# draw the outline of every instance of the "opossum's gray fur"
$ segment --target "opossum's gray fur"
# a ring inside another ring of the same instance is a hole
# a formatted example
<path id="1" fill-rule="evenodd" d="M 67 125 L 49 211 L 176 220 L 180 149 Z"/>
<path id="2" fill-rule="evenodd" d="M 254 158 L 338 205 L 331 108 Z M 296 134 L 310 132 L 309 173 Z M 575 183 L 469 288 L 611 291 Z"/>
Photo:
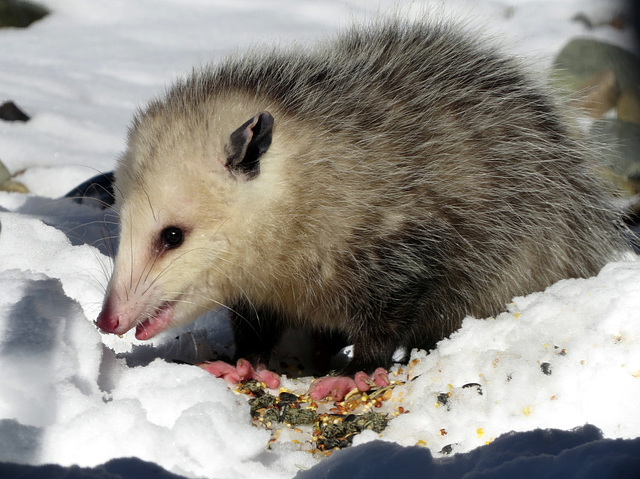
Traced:
<path id="1" fill-rule="evenodd" d="M 625 247 L 615 227 L 620 215 L 608 203 L 606 189 L 592 173 L 598 160 L 591 145 L 575 131 L 546 87 L 529 77 L 519 63 L 449 24 L 393 20 L 353 27 L 333 40 L 311 48 L 256 50 L 195 72 L 138 115 L 133 124 L 129 149 L 117 173 L 121 210 L 134 201 L 146 203 L 157 185 L 175 183 L 183 196 L 203 194 L 181 209 L 189 232 L 207 215 L 208 234 L 226 237 L 220 253 L 209 252 L 208 260 L 181 268 L 179 259 L 206 247 L 189 241 L 188 233 L 179 257 L 170 257 L 163 278 L 174 274 L 187 284 L 198 268 L 208 269 L 189 300 L 202 302 L 200 310 L 220 302 L 233 309 L 239 355 L 264 363 L 283 326 L 294 325 L 341 331 L 356 348 L 351 371 L 389 365 L 396 347 L 429 347 L 458 328 L 464 316 L 488 317 L 503 310 L 512 297 L 540 290 L 562 278 L 591 276 Z M 228 166 L 234 181 L 192 189 L 171 161 L 195 161 L 202 172 L 223 159 L 228 136 L 245 121 L 264 110 L 274 118 L 272 143 L 249 176 Z M 164 300 L 181 287 L 177 283 L 168 288 Z M 162 199 L 151 207 L 161 209 Z"/>

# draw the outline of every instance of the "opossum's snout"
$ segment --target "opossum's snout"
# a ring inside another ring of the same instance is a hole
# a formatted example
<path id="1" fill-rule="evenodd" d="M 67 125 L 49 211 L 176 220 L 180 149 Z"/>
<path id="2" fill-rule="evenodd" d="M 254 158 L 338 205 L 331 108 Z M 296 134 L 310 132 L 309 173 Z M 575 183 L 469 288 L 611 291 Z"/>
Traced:
<path id="1" fill-rule="evenodd" d="M 95 322 L 96 326 L 104 332 L 116 334 L 123 334 L 126 330 L 123 331 L 122 322 L 120 316 L 114 312 L 113 307 L 108 303 L 112 302 L 106 301 L 104 306 Z"/>
<path id="2" fill-rule="evenodd" d="M 176 301 L 169 299 L 163 298 L 162 289 L 158 286 L 157 273 L 152 274 L 147 262 L 141 271 L 128 273 L 139 278 L 129 283 L 123 280 L 123 274 L 121 270 L 114 271 L 102 309 L 95 323 L 103 332 L 121 335 L 136 327 L 136 338 L 142 340 L 149 339 L 165 329 L 169 328 L 174 317 Z M 155 258 L 151 263 L 156 263 L 169 250 L 173 250 L 180 247 L 185 240 L 187 232 L 184 228 L 177 226 L 166 226 L 157 233 L 152 250 Z"/>
<path id="3" fill-rule="evenodd" d="M 113 272 L 109 282 L 102 309 L 95 322 L 96 326 L 106 333 L 121 335 L 135 328 L 136 339 L 147 340 L 167 329 L 193 320 L 203 310 L 196 287 L 204 282 L 199 276 L 192 282 L 189 274 L 205 260 L 201 253 L 207 251 L 207 243 L 201 244 L 193 239 L 193 228 L 183 222 L 167 220 L 157 221 L 158 216 L 134 214 L 130 208 L 124 207 L 120 213 L 125 218 L 121 232 L 120 244 L 129 246 L 121 247 L 115 259 Z M 147 221 L 149 217 L 153 218 L 152 222 Z"/>
<path id="4" fill-rule="evenodd" d="M 146 340 L 151 338 L 170 326 L 174 313 L 175 302 L 171 301 L 164 301 L 150 313 L 145 314 L 143 320 L 137 320 L 138 312 L 126 304 L 113 299 L 116 295 L 110 294 L 106 299 L 102 310 L 95 322 L 96 326 L 104 332 L 121 335 L 127 332 L 135 326 L 136 330 L 135 338 L 142 340 Z"/>

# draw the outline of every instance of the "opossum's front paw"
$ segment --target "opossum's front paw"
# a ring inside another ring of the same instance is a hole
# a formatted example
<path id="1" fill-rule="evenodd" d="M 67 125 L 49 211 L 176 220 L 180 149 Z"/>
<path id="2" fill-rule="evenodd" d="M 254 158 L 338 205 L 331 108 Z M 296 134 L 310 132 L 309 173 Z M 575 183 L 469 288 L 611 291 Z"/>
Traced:
<path id="1" fill-rule="evenodd" d="M 373 387 L 378 386 L 383 387 L 389 385 L 388 372 L 383 368 L 377 368 L 371 376 L 363 372 L 356 373 L 354 377 L 344 376 L 328 376 L 315 380 L 311 385 L 308 394 L 313 399 L 320 399 L 330 397 L 334 400 L 339 401 L 343 399 L 351 390 L 356 389 L 360 391 L 367 391 Z"/>
<path id="2" fill-rule="evenodd" d="M 244 359 L 239 359 L 235 366 L 222 361 L 207 362 L 198 364 L 198 366 L 204 369 L 218 378 L 224 378 L 228 383 L 234 384 L 253 379 L 263 382 L 269 388 L 278 388 L 280 384 L 280 377 L 275 373 L 266 369 L 255 369 L 250 362 Z"/>

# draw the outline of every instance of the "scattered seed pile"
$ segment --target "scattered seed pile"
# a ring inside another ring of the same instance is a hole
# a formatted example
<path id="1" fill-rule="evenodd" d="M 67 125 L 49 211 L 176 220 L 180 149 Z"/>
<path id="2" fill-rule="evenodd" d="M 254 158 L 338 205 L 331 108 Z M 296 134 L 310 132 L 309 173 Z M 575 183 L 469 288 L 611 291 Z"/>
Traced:
<path id="1" fill-rule="evenodd" d="M 388 386 L 375 388 L 367 392 L 361 392 L 355 389 L 348 394 L 342 401 L 334 401 L 330 399 L 314 400 L 304 394 L 296 394 L 284 388 L 280 388 L 277 395 L 272 394 L 263 383 L 253 380 L 242 383 L 236 389 L 237 393 L 249 396 L 250 413 L 255 426 L 265 428 L 271 431 L 270 447 L 277 442 L 289 441 L 312 453 L 328 455 L 334 450 L 350 446 L 355 436 L 366 429 L 381 433 L 393 417 L 411 412 L 400 406 L 402 398 L 394 394 L 394 387 L 407 383 L 408 375 L 401 368 L 391 374 L 395 377 Z"/>

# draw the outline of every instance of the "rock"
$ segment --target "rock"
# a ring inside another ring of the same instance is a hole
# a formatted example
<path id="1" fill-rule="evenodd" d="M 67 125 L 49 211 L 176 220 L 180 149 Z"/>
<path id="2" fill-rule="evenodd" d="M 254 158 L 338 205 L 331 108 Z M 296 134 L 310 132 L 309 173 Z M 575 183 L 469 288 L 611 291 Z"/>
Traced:
<path id="1" fill-rule="evenodd" d="M 578 89 L 575 95 L 574 103 L 576 107 L 592 118 L 599 118 L 616 106 L 620 96 L 620 91 L 616 77 L 612 70 L 601 70 L 588 78 Z"/>
<path id="2" fill-rule="evenodd" d="M 30 117 L 25 113 L 12 101 L 8 101 L 0 105 L 0 119 L 7 121 L 20 121 L 25 122 L 30 120 Z"/>
<path id="3" fill-rule="evenodd" d="M 4 164 L 0 160 L 0 191 L 14 192 L 21 193 L 28 193 L 28 189 L 21 183 L 11 180 L 12 176 L 9 171 Z"/>
<path id="4" fill-rule="evenodd" d="M 612 71 L 620 91 L 632 91 L 640 95 L 640 86 L 637 81 L 640 76 L 640 58 L 620 47 L 606 43 L 596 39 L 578 38 L 570 41 L 560 52 L 554 60 L 553 69 L 550 76 L 550 80 L 553 85 L 570 94 L 575 94 L 597 74 L 604 71 Z"/>
<path id="5" fill-rule="evenodd" d="M 604 155 L 603 163 L 610 171 L 603 174 L 625 193 L 631 195 L 639 193 L 640 177 L 640 125 L 613 119 L 601 119 L 595 121 L 590 131 L 591 135 L 598 140 L 604 142 L 607 148 L 603 151 Z"/>
<path id="6" fill-rule="evenodd" d="M 590 135 L 600 142 L 604 143 L 602 176 L 616 187 L 621 195 L 631 200 L 640 193 L 640 84 L 637 80 L 640 76 L 640 58 L 622 48 L 598 40 L 581 38 L 572 40 L 558 54 L 554 62 L 550 80 L 553 85 L 568 94 L 570 102 L 594 118 L 598 118 L 591 127 Z M 601 118 L 603 114 L 616 107 L 617 118 Z M 640 207 L 637 203 L 631 210 L 638 210 Z"/>
<path id="7" fill-rule="evenodd" d="M 634 90 L 626 90 L 621 93 L 616 104 L 617 112 L 617 116 L 620 121 L 631 123 L 638 125 L 640 125 L 640 94 Z"/>
<path id="8" fill-rule="evenodd" d="M 19 0 L 0 0 L 0 28 L 5 27 L 13 27 L 24 28 L 47 15 L 49 12 L 46 8 L 38 4 L 27 1 Z"/>
<path id="9" fill-rule="evenodd" d="M 4 183 L 4 182 L 9 180 L 11 177 L 11 175 L 9 171 L 4 164 L 0 161 L 0 184 Z"/>
<path id="10" fill-rule="evenodd" d="M 19 182 L 11 180 L 8 180 L 1 184 L 0 185 L 0 191 L 3 191 L 17 193 L 27 193 L 29 192 L 26 186 Z"/>
<path id="11" fill-rule="evenodd" d="M 607 23 L 606 21 L 606 25 L 610 26 L 618 30 L 624 30 L 626 27 L 628 23 L 626 15 L 623 13 L 619 13 L 611 18 Z"/>
<path id="12" fill-rule="evenodd" d="M 572 19 L 572 21 L 582 23 L 588 30 L 603 26 L 610 26 L 619 30 L 624 30 L 627 24 L 627 18 L 625 13 L 620 11 L 605 11 L 604 14 L 598 15 L 594 12 L 590 14 L 582 12 L 575 15 Z"/>
<path id="13" fill-rule="evenodd" d="M 608 167 L 602 167 L 600 170 L 600 174 L 605 180 L 614 185 L 618 193 L 626 197 L 631 197 L 640 194 L 640 180 L 626 177 L 618 174 Z M 640 209 L 636 209 L 637 213 L 640 213 Z M 638 206 L 640 206 L 640 200 L 639 198 Z"/>

